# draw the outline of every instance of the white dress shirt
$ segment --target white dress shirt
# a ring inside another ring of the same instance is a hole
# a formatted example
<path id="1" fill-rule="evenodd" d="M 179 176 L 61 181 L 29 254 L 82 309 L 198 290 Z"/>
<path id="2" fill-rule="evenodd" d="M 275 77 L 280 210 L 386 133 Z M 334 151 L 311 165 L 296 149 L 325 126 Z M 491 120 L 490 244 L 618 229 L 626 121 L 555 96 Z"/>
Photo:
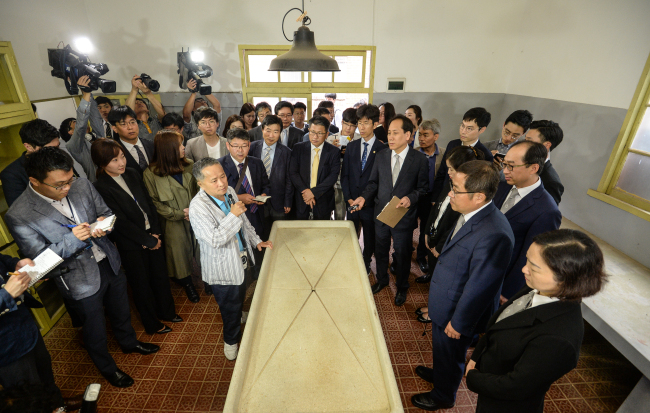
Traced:
<path id="1" fill-rule="evenodd" d="M 410 149 L 408 145 L 406 145 L 405 149 L 400 153 L 396 155 L 400 157 L 400 172 L 404 165 L 405 160 L 408 150 Z M 396 152 L 393 150 L 391 150 L 391 171 L 392 171 L 395 165 L 395 158 Z"/>
<path id="2" fill-rule="evenodd" d="M 121 175 L 117 175 L 119 176 L 112 177 L 121 188 L 132 198 L 133 198 L 136 203 L 140 209 L 144 216 L 145 222 L 145 226 L 146 230 L 150 230 L 150 224 L 146 212 L 140 207 L 139 203 L 132 193 L 124 179 Z"/>
<path id="3" fill-rule="evenodd" d="M 434 228 L 437 228 L 439 222 L 447 208 L 450 202 L 450 198 L 448 195 L 443 202 L 439 210 L 436 220 L 434 224 Z"/>
<path id="4" fill-rule="evenodd" d="M 138 146 L 144 157 L 147 164 L 147 165 L 150 163 L 145 150 L 144 147 L 139 138 L 138 138 L 135 144 L 131 144 L 125 141 L 126 140 L 121 140 L 125 147 L 136 161 L 137 162 L 138 162 L 139 156 L 134 147 L 134 146 Z"/>
<path id="5" fill-rule="evenodd" d="M 463 217 L 465 221 L 465 224 L 475 215 L 483 209 L 487 207 L 488 205 L 492 204 L 492 201 L 489 202 L 480 208 L 467 214 L 463 214 Z"/>
<path id="6" fill-rule="evenodd" d="M 363 158 L 364 146 L 365 148 L 364 143 L 368 143 L 368 151 L 366 157 L 367 160 L 368 158 L 371 150 L 374 144 L 376 139 L 375 135 L 373 135 L 368 141 L 362 140 L 361 144 L 360 155 L 360 160 L 364 159 Z"/>
<path id="7" fill-rule="evenodd" d="M 250 168 L 247 167 L 246 170 L 245 174 L 253 192 L 253 197 L 256 193 L 250 173 Z M 236 167 L 238 175 L 240 170 L 239 167 L 240 162 L 239 162 L 232 157 L 232 155 L 231 154 L 231 159 Z M 241 164 L 243 165 L 243 161 Z M 243 182 L 242 185 L 243 187 Z"/>
<path id="8" fill-rule="evenodd" d="M 529 308 L 532 308 L 541 305 L 551 303 L 557 301 L 559 301 L 559 298 L 555 297 L 549 297 L 541 295 L 540 295 L 538 290 L 534 289 L 532 290 L 535 291 L 531 304 Z"/>
<path id="9" fill-rule="evenodd" d="M 519 197 L 516 197 L 515 201 L 512 206 L 514 207 L 516 204 L 520 202 L 523 198 L 541 185 L 541 179 L 538 178 L 537 182 L 529 186 L 522 188 L 517 188 L 518 193 Z M 510 196 L 511 191 L 512 193 L 512 187 L 506 198 L 506 201 Z M 514 189 L 517 186 L 513 186 Z"/>

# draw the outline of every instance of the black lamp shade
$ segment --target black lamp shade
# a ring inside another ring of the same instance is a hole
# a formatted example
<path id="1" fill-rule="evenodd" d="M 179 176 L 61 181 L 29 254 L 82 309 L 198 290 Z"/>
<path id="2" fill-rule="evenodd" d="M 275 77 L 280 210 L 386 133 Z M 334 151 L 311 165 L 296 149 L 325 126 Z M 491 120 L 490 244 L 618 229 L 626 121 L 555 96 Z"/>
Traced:
<path id="1" fill-rule="evenodd" d="M 286 53 L 273 59 L 270 64 L 269 71 L 329 72 L 340 71 L 338 64 L 335 59 L 329 57 L 318 51 L 315 44 L 314 35 L 306 26 L 301 26 L 298 30 L 294 32 L 294 40 L 292 48 Z"/>

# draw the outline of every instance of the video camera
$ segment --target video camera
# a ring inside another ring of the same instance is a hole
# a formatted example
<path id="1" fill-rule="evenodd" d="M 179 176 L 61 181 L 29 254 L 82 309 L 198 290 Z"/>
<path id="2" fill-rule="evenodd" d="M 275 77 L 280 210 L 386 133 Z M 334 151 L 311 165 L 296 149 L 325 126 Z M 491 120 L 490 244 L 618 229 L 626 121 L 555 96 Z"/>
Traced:
<path id="1" fill-rule="evenodd" d="M 115 81 L 102 79 L 100 77 L 109 71 L 108 65 L 101 63 L 92 63 L 87 55 L 80 54 L 72 49 L 69 44 L 61 49 L 48 49 L 48 58 L 49 64 L 52 68 L 51 75 L 64 80 L 67 90 L 70 95 L 74 95 L 78 94 L 77 80 L 83 76 L 87 76 L 91 79 L 88 87 L 81 87 L 82 91 L 89 92 L 101 89 L 104 94 L 116 92 L 116 85 Z"/>
<path id="2" fill-rule="evenodd" d="M 148 75 L 144 73 L 142 73 L 139 79 L 140 79 L 147 88 L 153 92 L 155 92 L 159 91 L 160 87 L 160 85 L 158 81 L 153 79 Z"/>
<path id="3" fill-rule="evenodd" d="M 177 53 L 177 57 L 179 80 L 179 87 L 182 89 L 187 89 L 192 93 L 198 92 L 202 95 L 208 95 L 212 93 L 211 86 L 204 83 L 202 79 L 212 76 L 213 72 L 212 68 L 201 62 L 196 62 L 191 59 L 189 50 L 187 51 L 182 51 Z M 196 80 L 196 89 L 192 90 L 187 87 L 187 82 L 192 79 Z"/>

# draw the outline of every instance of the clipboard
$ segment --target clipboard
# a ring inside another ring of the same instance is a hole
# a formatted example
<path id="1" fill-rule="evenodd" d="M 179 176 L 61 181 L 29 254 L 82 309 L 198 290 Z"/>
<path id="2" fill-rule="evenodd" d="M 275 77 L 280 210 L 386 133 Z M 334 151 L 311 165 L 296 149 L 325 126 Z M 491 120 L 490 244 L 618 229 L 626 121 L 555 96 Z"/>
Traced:
<path id="1" fill-rule="evenodd" d="M 394 228 L 408 211 L 410 208 L 396 208 L 400 201 L 400 199 L 395 196 L 393 196 L 389 203 L 384 207 L 380 213 L 376 218 L 381 222 L 387 225 L 392 228 Z"/>

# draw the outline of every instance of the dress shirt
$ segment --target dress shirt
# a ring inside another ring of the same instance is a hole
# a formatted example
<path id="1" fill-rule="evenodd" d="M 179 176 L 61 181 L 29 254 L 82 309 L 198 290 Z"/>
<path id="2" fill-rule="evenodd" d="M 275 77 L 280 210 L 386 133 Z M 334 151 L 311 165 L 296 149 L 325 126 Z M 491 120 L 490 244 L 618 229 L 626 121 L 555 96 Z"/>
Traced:
<path id="1" fill-rule="evenodd" d="M 248 181 L 254 194 L 256 194 L 257 193 L 253 185 L 253 182 L 251 177 L 249 168 L 247 166 L 245 174 Z M 239 167 L 240 162 L 239 162 L 232 157 L 232 155 L 231 154 L 231 159 L 234 164 L 236 166 L 238 174 L 240 170 Z M 243 162 L 240 163 L 243 165 Z"/>
<path id="2" fill-rule="evenodd" d="M 396 155 L 401 158 L 400 161 L 400 172 L 404 165 L 405 159 L 409 149 L 409 145 L 405 145 L 407 146 L 402 150 L 402 152 Z M 393 150 L 391 150 L 391 171 L 392 171 L 395 165 L 395 158 L 396 152 Z"/>
<path id="3" fill-rule="evenodd" d="M 432 192 L 434 183 L 435 175 L 435 170 L 437 155 L 439 155 L 439 151 L 438 147 L 436 143 L 434 143 L 435 147 L 435 151 L 432 155 L 428 155 L 422 148 L 419 148 L 419 151 L 423 153 L 427 157 L 429 164 L 429 174 L 428 172 L 429 180 L 429 192 Z"/>
<path id="4" fill-rule="evenodd" d="M 540 305 L 547 304 L 552 302 L 559 301 L 559 298 L 555 297 L 549 297 L 541 295 L 540 295 L 538 290 L 534 289 L 531 291 L 535 291 L 531 304 L 529 308 L 532 308 Z"/>
<path id="5" fill-rule="evenodd" d="M 226 216 L 230 213 L 231 209 L 230 204 L 227 202 L 222 201 L 217 198 L 210 195 L 209 195 L 212 199 L 216 201 L 216 202 L 220 208 L 226 215 Z M 238 241 L 240 251 L 244 251 L 245 250 L 241 239 L 240 233 L 238 232 L 236 236 Z"/>
<path id="6" fill-rule="evenodd" d="M 55 209 L 72 222 L 80 224 L 78 216 L 74 207 L 67 196 L 64 199 L 58 201 L 45 196 L 34 190 L 30 183 L 29 187 L 30 187 L 32 191 L 48 203 Z M 99 262 L 107 256 L 96 243 L 92 241 L 92 236 L 90 239 L 92 247 L 93 255 L 96 261 Z"/>
<path id="7" fill-rule="evenodd" d="M 136 161 L 137 162 L 139 158 L 139 156 L 134 147 L 134 146 L 138 146 L 138 147 L 144 156 L 147 165 L 149 164 L 149 160 L 147 156 L 146 151 L 144 147 L 139 138 L 138 138 L 135 144 L 131 144 L 122 139 L 121 141 L 124 145 L 125 147 Z"/>
<path id="8" fill-rule="evenodd" d="M 464 142 L 461 142 L 461 145 L 464 146 L 468 146 L 473 147 L 478 143 L 479 139 L 478 139 L 472 143 L 468 145 L 465 145 Z"/>
<path id="9" fill-rule="evenodd" d="M 521 140 L 521 138 L 515 139 L 511 144 L 507 145 L 502 142 L 502 136 L 496 146 L 496 150 L 498 154 L 499 153 L 506 154 L 511 147 L 520 140 Z"/>
<path id="10" fill-rule="evenodd" d="M 462 214 L 466 224 L 474 215 L 475 215 L 480 211 L 492 203 L 492 201 L 489 202 L 480 208 L 467 214 Z"/>
<path id="11" fill-rule="evenodd" d="M 130 197 L 133 198 L 136 203 L 140 209 L 144 216 L 145 222 L 145 229 L 148 230 L 150 229 L 150 225 L 147 214 L 146 213 L 140 206 L 137 200 L 132 193 L 124 179 L 121 175 L 119 175 L 115 177 L 111 176 L 122 189 L 129 194 Z"/>
<path id="12" fill-rule="evenodd" d="M 537 188 L 541 185 L 541 179 L 537 178 L 539 179 L 533 184 L 524 188 L 519 188 L 515 186 L 513 186 L 513 188 L 517 188 L 519 196 L 515 201 L 513 205 L 512 204 L 513 207 L 519 202 L 527 195 Z M 512 188 L 511 190 L 506 198 L 510 197 L 510 193 L 512 192 Z"/>
<path id="13" fill-rule="evenodd" d="M 322 143 L 319 147 L 317 147 L 312 144 L 310 144 L 311 148 L 311 152 L 310 159 L 311 157 L 310 166 L 310 179 L 311 177 L 311 171 L 313 166 L 314 158 L 317 155 L 320 162 L 320 160 L 324 146 Z M 315 151 L 315 149 L 318 149 L 318 152 Z"/>
<path id="14" fill-rule="evenodd" d="M 270 146 L 267 145 L 266 141 L 263 141 L 261 154 L 260 155 L 260 159 L 264 160 L 264 159 L 266 155 L 267 148 L 271 149 L 269 154 L 271 165 L 271 171 L 272 169 L 275 151 L 277 146 L 277 142 Z"/>
<path id="15" fill-rule="evenodd" d="M 443 202 L 439 210 L 436 220 L 434 224 L 434 228 L 437 228 L 439 222 L 447 208 L 450 202 L 450 198 L 448 195 Z"/>
<path id="16" fill-rule="evenodd" d="M 362 140 L 361 144 L 360 157 L 360 161 L 364 160 L 363 159 L 364 145 L 364 143 L 367 143 L 368 153 L 367 151 L 366 159 L 368 159 L 371 150 L 376 140 L 376 138 L 374 134 L 373 135 L 368 141 Z"/>

